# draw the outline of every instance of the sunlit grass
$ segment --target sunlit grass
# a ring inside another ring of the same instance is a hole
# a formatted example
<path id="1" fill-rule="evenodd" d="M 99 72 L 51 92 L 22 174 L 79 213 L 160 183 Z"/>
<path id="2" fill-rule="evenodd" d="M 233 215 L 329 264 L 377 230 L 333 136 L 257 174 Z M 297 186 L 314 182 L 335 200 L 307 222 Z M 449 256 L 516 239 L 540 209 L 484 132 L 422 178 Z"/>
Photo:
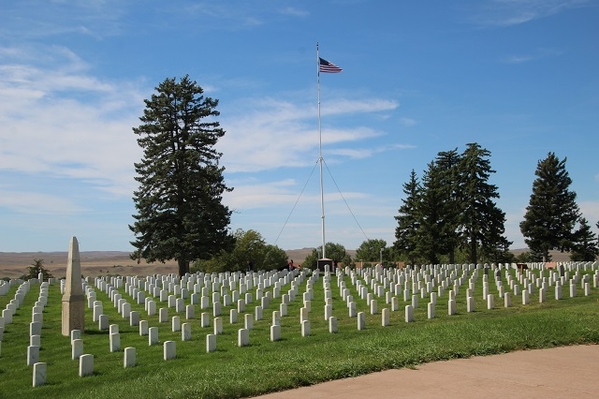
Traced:
<path id="1" fill-rule="evenodd" d="M 121 351 L 109 353 L 108 331 L 100 331 L 92 319 L 92 311 L 86 307 L 86 328 L 83 335 L 84 353 L 94 354 L 94 376 L 78 378 L 78 361 L 71 359 L 70 339 L 61 335 L 61 296 L 58 283 L 50 286 L 48 305 L 44 308 L 40 360 L 47 363 L 47 385 L 32 389 L 32 368 L 26 365 L 26 350 L 29 343 L 29 325 L 32 307 L 38 297 L 39 285 L 34 283 L 11 323 L 6 325 L 0 355 L 0 398 L 27 397 L 96 398 L 178 398 L 195 397 L 218 398 L 245 397 L 392 368 L 411 367 L 424 362 L 493 354 L 517 350 L 580 344 L 599 343 L 598 290 L 594 288 L 587 297 L 579 287 L 573 299 L 564 288 L 564 299 L 557 301 L 550 289 L 545 303 L 539 303 L 537 291 L 531 295 L 529 305 L 521 305 L 521 298 L 513 296 L 511 308 L 504 308 L 490 277 L 491 292 L 496 296 L 495 308 L 488 311 L 482 295 L 482 272 L 475 285 L 476 312 L 468 313 L 465 306 L 467 281 L 456 297 L 458 314 L 447 315 L 447 292 L 437 299 L 436 317 L 428 320 L 426 308 L 429 298 L 420 298 L 413 323 L 405 323 L 403 295 L 399 297 L 399 310 L 391 313 L 391 326 L 381 327 L 381 309 L 390 307 L 383 298 L 377 298 L 378 312 L 372 316 L 365 300 L 361 299 L 346 275 L 345 282 L 355 299 L 358 311 L 366 313 L 366 329 L 358 332 L 356 318 L 351 318 L 337 286 L 337 277 L 332 275 L 333 313 L 338 322 L 338 333 L 330 334 L 324 315 L 324 293 L 322 277 L 314 283 L 314 298 L 310 315 L 311 335 L 302 338 L 300 324 L 301 293 L 306 289 L 305 280 L 300 286 L 300 293 L 288 307 L 288 316 L 281 318 L 282 341 L 270 342 L 271 311 L 278 310 L 281 298 L 273 298 L 262 320 L 254 321 L 254 327 L 250 332 L 250 346 L 237 347 L 237 330 L 243 327 L 243 314 L 239 314 L 239 323 L 229 324 L 229 306 L 222 309 L 223 334 L 217 336 L 217 352 L 206 353 L 206 335 L 213 332 L 212 321 L 210 327 L 200 328 L 199 314 L 212 311 L 195 306 L 195 320 L 185 320 L 185 313 L 178 314 L 183 322 L 192 322 L 192 341 L 181 341 L 181 332 L 172 332 L 170 323 L 158 323 L 158 316 L 148 316 L 143 307 L 119 290 L 151 327 L 158 327 L 160 345 L 148 346 L 148 336 L 140 336 L 138 328 L 119 315 L 106 294 L 96 288 L 97 299 L 101 301 L 111 324 L 118 324 L 121 338 Z M 123 349 L 129 346 L 137 348 L 137 366 L 123 369 Z M 164 362 L 162 343 L 168 339 L 176 342 L 177 358 Z M 0 296 L 0 309 L 4 309 L 16 290 L 15 285 L 6 296 Z M 253 313 L 258 300 L 246 307 L 246 313 Z M 157 308 L 166 307 L 165 303 L 157 302 Z M 169 317 L 177 314 L 171 307 Z M 287 293 L 288 285 L 280 292 Z"/>

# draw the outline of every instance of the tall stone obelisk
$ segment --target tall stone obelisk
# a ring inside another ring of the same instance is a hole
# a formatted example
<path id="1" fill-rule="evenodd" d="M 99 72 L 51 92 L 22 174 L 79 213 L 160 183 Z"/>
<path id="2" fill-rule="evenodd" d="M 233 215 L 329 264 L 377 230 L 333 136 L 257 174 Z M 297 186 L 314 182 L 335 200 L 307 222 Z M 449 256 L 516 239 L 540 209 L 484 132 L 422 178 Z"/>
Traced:
<path id="1" fill-rule="evenodd" d="M 69 337 L 72 330 L 77 330 L 84 331 L 84 296 L 82 288 L 80 258 L 78 241 L 76 237 L 72 237 L 69 246 L 68 262 L 66 272 L 66 281 L 65 290 L 62 299 L 62 334 Z"/>

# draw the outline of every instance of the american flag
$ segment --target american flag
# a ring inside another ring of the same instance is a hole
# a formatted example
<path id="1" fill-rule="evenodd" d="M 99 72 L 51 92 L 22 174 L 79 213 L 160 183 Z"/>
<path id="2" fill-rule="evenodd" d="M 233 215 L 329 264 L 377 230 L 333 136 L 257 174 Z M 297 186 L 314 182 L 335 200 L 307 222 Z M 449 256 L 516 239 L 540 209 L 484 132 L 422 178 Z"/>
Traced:
<path id="1" fill-rule="evenodd" d="M 342 71 L 342 68 L 341 68 L 330 62 L 324 59 L 319 57 L 319 71 L 325 73 L 338 73 Z"/>

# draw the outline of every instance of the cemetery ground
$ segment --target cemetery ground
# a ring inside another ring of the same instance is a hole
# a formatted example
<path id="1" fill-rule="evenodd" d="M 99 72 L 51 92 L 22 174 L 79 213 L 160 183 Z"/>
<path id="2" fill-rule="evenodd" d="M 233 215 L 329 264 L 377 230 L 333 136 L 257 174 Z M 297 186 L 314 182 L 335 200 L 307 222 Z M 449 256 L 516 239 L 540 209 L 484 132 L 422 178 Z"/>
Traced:
<path id="1" fill-rule="evenodd" d="M 148 314 L 146 303 L 134 300 L 131 286 L 141 288 L 148 278 L 102 277 L 88 278 L 86 284 L 85 330 L 81 335 L 84 354 L 93 354 L 93 372 L 89 376 L 79 377 L 80 360 L 74 359 L 72 339 L 61 335 L 61 290 L 59 281 L 48 284 L 47 303 L 43 308 L 38 361 L 47 365 L 45 384 L 32 388 L 32 365 L 27 365 L 31 334 L 32 311 L 41 294 L 42 284 L 31 283 L 10 323 L 5 322 L 0 345 L 0 398 L 26 397 L 97 398 L 218 398 L 249 397 L 387 369 L 408 368 L 434 361 L 570 345 L 599 343 L 599 273 L 596 264 L 569 264 L 565 276 L 560 279 L 556 270 L 531 269 L 526 276 L 515 269 L 502 269 L 499 278 L 492 271 L 486 276 L 481 268 L 452 266 L 435 278 L 431 269 L 432 289 L 416 288 L 415 281 L 426 281 L 426 274 L 406 273 L 406 282 L 394 290 L 384 277 L 396 278 L 400 271 L 367 269 L 360 274 L 343 273 L 312 276 L 306 271 L 284 279 L 284 274 L 253 274 L 247 281 L 245 296 L 238 280 L 231 288 L 239 289 L 240 301 L 227 301 L 226 296 L 234 297 L 233 290 L 223 289 L 216 275 L 196 276 L 196 281 L 205 281 L 204 287 L 192 288 L 184 300 L 194 310 L 190 313 L 154 296 L 156 314 Z M 140 325 L 124 315 L 122 303 L 128 303 L 132 311 L 158 331 L 158 343 L 149 346 L 148 335 L 140 335 Z M 102 304 L 102 313 L 114 331 L 118 329 L 119 345 L 111 348 L 109 328 L 101 328 L 88 305 L 95 301 Z M 10 286 L 5 294 L 0 296 L 0 310 L 7 307 L 23 283 L 19 282 Z M 134 367 L 124 367 L 125 350 L 136 348 Z M 181 328 L 174 328 L 173 316 L 182 323 L 190 323 L 190 333 L 184 341 Z M 165 361 L 164 343 L 175 342 L 176 356 Z M 239 346 L 239 329 L 248 332 L 249 345 Z M 280 339 L 272 341 L 272 324 L 280 324 Z M 194 290 L 210 300 L 191 304 Z M 207 351 L 207 335 L 216 339 L 215 351 Z M 526 305 L 515 292 L 531 290 Z M 171 284 L 169 294 L 182 299 L 185 295 Z M 351 296 L 355 307 L 354 315 L 350 317 L 347 296 Z M 178 278 L 162 275 L 164 288 Z M 331 333 L 331 319 L 325 319 L 325 312 L 330 312 L 337 324 Z M 272 314 L 286 302 L 286 314 Z M 160 320 L 160 308 L 167 308 L 168 318 Z M 413 314 L 408 323 L 406 307 L 412 307 Z M 231 312 L 237 312 L 237 321 L 231 323 Z M 403 287 L 413 287 L 406 296 Z M 300 313 L 308 323 L 300 324 Z M 215 325 L 222 325 L 222 331 L 215 331 Z M 277 281 L 281 291 L 275 292 Z M 327 297 L 331 308 L 326 310 Z M 96 297 L 89 301 L 91 291 Z"/>

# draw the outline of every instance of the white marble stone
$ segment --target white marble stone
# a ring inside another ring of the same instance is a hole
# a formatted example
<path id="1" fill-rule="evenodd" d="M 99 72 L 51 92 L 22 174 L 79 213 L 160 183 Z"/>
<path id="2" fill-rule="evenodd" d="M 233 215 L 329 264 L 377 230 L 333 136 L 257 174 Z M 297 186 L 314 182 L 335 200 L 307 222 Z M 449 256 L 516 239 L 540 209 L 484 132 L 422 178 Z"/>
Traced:
<path id="1" fill-rule="evenodd" d="M 192 327 L 191 323 L 183 323 L 181 326 L 181 340 L 184 341 L 190 341 L 192 338 L 191 327 Z"/>
<path id="2" fill-rule="evenodd" d="M 31 322 L 30 325 L 30 335 L 41 335 L 42 331 L 42 323 L 40 322 Z"/>
<path id="3" fill-rule="evenodd" d="M 117 333 L 110 333 L 109 336 L 109 351 L 112 352 L 116 352 L 120 351 L 120 333 L 116 332 Z"/>
<path id="4" fill-rule="evenodd" d="M 279 341 L 281 338 L 281 327 L 278 323 L 277 325 L 272 325 L 270 328 L 270 339 L 272 342 L 277 341 Z"/>
<path id="5" fill-rule="evenodd" d="M 125 347 L 124 350 L 123 367 L 126 368 L 135 367 L 136 365 L 136 348 L 134 347 Z"/>
<path id="6" fill-rule="evenodd" d="M 40 347 L 38 346 L 31 346 L 31 345 L 27 347 L 27 366 L 32 366 L 39 361 L 39 353 Z"/>
<path id="7" fill-rule="evenodd" d="M 414 309 L 412 305 L 406 305 L 405 308 L 405 322 L 413 322 L 414 320 Z"/>
<path id="8" fill-rule="evenodd" d="M 194 319 L 195 317 L 195 309 L 192 303 L 185 306 L 185 318 L 188 320 Z"/>
<path id="9" fill-rule="evenodd" d="M 358 312 L 357 315 L 357 329 L 360 330 L 364 330 L 366 327 L 366 316 L 365 312 Z"/>
<path id="10" fill-rule="evenodd" d="M 201 314 L 200 323 L 201 327 L 204 328 L 210 327 L 210 321 L 211 317 L 210 313 L 206 312 L 204 312 Z"/>
<path id="11" fill-rule="evenodd" d="M 107 330 L 109 327 L 109 320 L 108 315 L 104 314 L 100 314 L 98 320 L 98 329 L 102 331 Z"/>
<path id="12" fill-rule="evenodd" d="M 230 318 L 230 324 L 234 324 L 238 322 L 238 313 L 237 309 L 230 309 L 230 315 L 229 320 Z"/>
<path id="13" fill-rule="evenodd" d="M 381 312 L 381 320 L 382 326 L 389 326 L 390 324 L 390 312 L 388 308 L 383 308 Z"/>
<path id="14" fill-rule="evenodd" d="M 85 377 L 94 373 L 94 355 L 86 354 L 79 356 L 79 377 Z"/>
<path id="15" fill-rule="evenodd" d="M 310 322 L 309 320 L 305 320 L 302 322 L 301 329 L 301 335 L 305 337 L 310 335 Z"/>
<path id="16" fill-rule="evenodd" d="M 37 346 L 41 347 L 41 336 L 39 335 L 31 335 L 30 338 L 30 346 Z M 2 334 L 0 332 L 0 341 L 2 337 L 1 336 Z"/>
<path id="17" fill-rule="evenodd" d="M 238 332 L 238 346 L 240 347 L 244 346 L 248 346 L 250 342 L 249 337 L 249 330 L 245 329 L 239 329 Z"/>
<path id="18" fill-rule="evenodd" d="M 217 317 L 213 319 L 214 329 L 214 334 L 217 335 L 222 334 L 223 332 L 223 321 L 221 317 Z"/>
<path id="19" fill-rule="evenodd" d="M 432 301 L 427 304 L 427 317 L 428 319 L 432 319 L 436 317 L 436 309 L 435 305 Z"/>
<path id="20" fill-rule="evenodd" d="M 148 321 L 146 320 L 141 320 L 139 323 L 139 335 L 141 336 L 145 336 L 149 334 L 149 328 Z"/>
<path id="21" fill-rule="evenodd" d="M 163 345 L 163 357 L 165 361 L 168 360 L 175 359 L 176 357 L 176 345 L 175 341 L 165 341 Z"/>
<path id="22" fill-rule="evenodd" d="M 472 296 L 466 298 L 467 304 L 467 312 L 474 312 L 476 311 L 475 302 L 475 298 Z"/>
<path id="23" fill-rule="evenodd" d="M 457 307 L 456 300 L 454 299 L 449 299 L 448 302 L 448 315 L 455 315 L 457 312 Z"/>
<path id="24" fill-rule="evenodd" d="M 155 345 L 159 343 L 159 339 L 158 332 L 159 332 L 157 327 L 150 327 L 148 330 L 148 340 L 149 346 Z"/>
<path id="25" fill-rule="evenodd" d="M 46 383 L 47 371 L 47 366 L 45 362 L 36 362 L 33 366 L 33 373 L 32 386 L 34 387 L 38 387 L 43 385 Z"/>
<path id="26" fill-rule="evenodd" d="M 82 354 L 83 356 L 83 340 L 81 339 L 75 339 L 71 341 L 72 356 L 72 360 L 77 360 Z"/>
<path id="27" fill-rule="evenodd" d="M 176 332 L 180 331 L 181 327 L 181 321 L 179 316 L 173 316 L 171 320 L 171 328 L 172 332 Z"/>
<path id="28" fill-rule="evenodd" d="M 253 323 L 254 319 L 252 314 L 246 313 L 248 314 L 244 314 L 244 329 L 249 331 L 249 330 L 253 329 Z"/>
<path id="29" fill-rule="evenodd" d="M 137 326 L 139 323 L 140 315 L 138 311 L 131 311 L 129 315 L 129 322 L 130 326 Z"/>
<path id="30" fill-rule="evenodd" d="M 216 345 L 217 343 L 215 334 L 207 334 L 206 337 L 206 352 L 209 353 L 216 351 Z M 249 334 L 248 336 L 248 343 L 249 341 Z M 238 346 L 242 346 L 244 345 L 240 345 Z"/>

